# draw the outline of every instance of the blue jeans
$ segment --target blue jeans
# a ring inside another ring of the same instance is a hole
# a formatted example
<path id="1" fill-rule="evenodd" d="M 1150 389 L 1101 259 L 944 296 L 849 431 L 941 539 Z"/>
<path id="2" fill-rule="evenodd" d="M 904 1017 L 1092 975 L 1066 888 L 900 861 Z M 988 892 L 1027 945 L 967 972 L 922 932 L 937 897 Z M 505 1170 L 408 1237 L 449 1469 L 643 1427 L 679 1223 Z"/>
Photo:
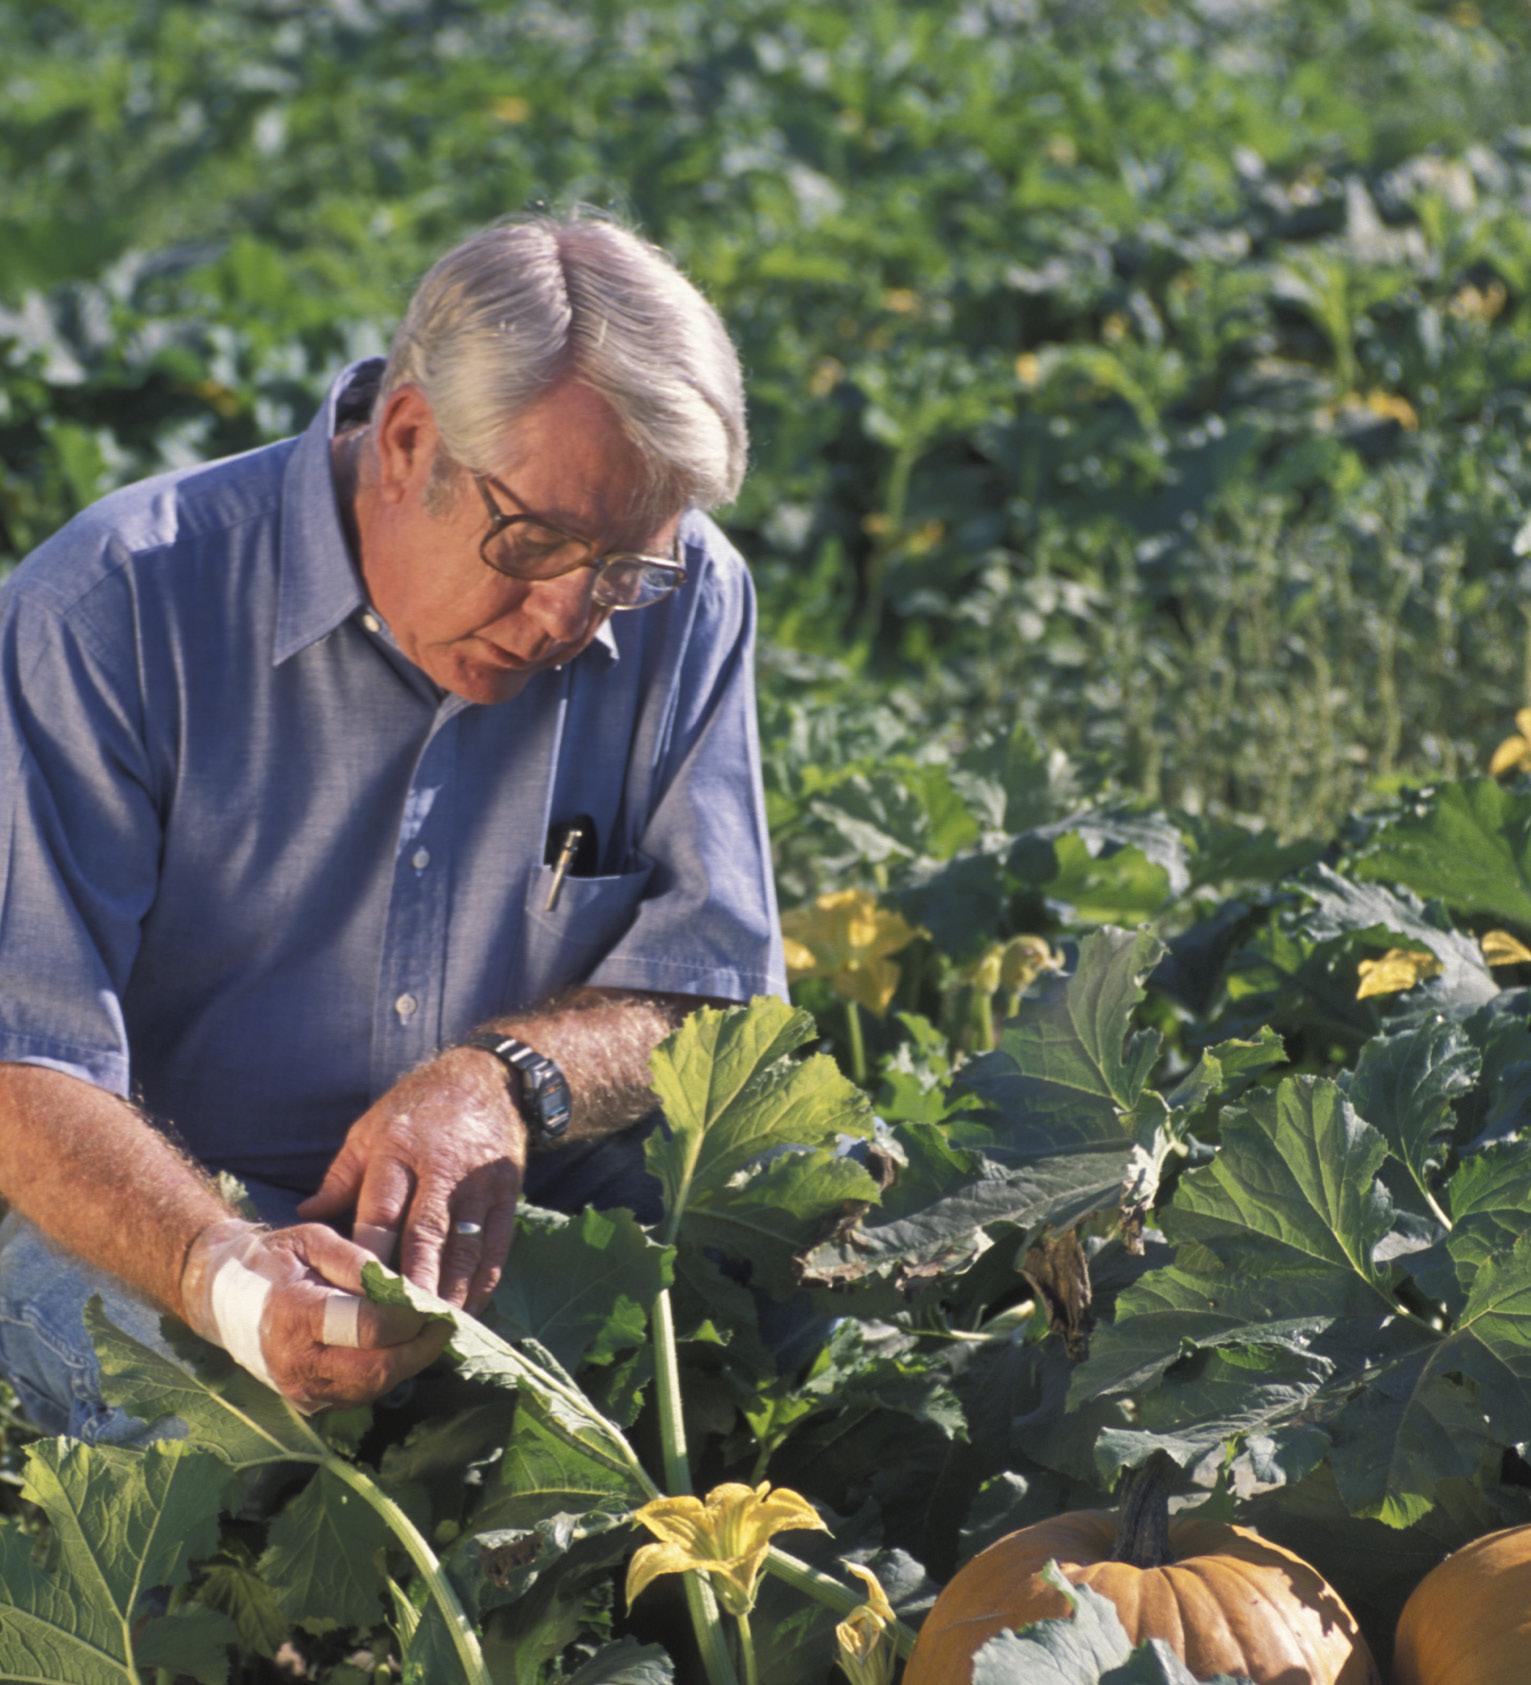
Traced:
<path id="1" fill-rule="evenodd" d="M 51 1243 L 33 1224 L 11 1210 L 0 1223 L 0 1372 L 12 1384 L 26 1418 L 47 1434 L 63 1433 L 88 1442 L 140 1446 L 150 1438 L 148 1425 L 102 1399 L 97 1359 L 82 1318 L 87 1300 L 99 1293 L 108 1319 L 134 1339 L 170 1356 L 160 1331 L 161 1310 L 111 1275 L 87 1265 Z M 603 1208 L 626 1205 L 647 1223 L 662 1215 L 658 1183 L 645 1170 L 641 1144 L 659 1116 L 655 1114 L 619 1135 L 601 1142 L 573 1145 L 532 1158 L 523 1193 L 530 1203 L 576 1214 L 588 1204 Z M 275 1228 L 293 1225 L 304 1193 L 247 1180 L 245 1187 L 262 1220 Z"/>

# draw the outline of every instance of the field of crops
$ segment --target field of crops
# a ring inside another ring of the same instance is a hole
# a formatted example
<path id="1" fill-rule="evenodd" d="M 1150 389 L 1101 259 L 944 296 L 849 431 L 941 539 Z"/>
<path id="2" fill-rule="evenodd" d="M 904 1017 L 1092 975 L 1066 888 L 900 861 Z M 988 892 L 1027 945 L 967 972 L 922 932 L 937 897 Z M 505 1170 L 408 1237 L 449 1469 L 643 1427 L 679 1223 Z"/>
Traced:
<path id="1" fill-rule="evenodd" d="M 1178 1511 L 1252 1527 L 1311 1562 L 1350 1608 L 1385 1678 L 1407 1595 L 1450 1550 L 1531 1516 L 1531 716 L 1531 446 L 1531 22 L 1519 6 L 1405 0 L 877 0 L 846 10 L 788 0 L 531 3 L 0 1 L 0 567 L 111 485 L 299 429 L 340 361 L 380 347 L 416 276 L 453 238 L 536 199 L 614 205 L 678 255 L 730 320 L 750 377 L 755 468 L 729 526 L 762 590 L 761 742 L 795 1001 L 694 1018 L 655 1058 L 670 1138 L 650 1144 L 666 1216 L 524 1214 L 508 1278 L 485 1325 L 454 1312 L 453 1363 L 394 1410 L 300 1418 L 211 1348 L 185 1338 L 179 1367 L 97 1323 L 109 1394 L 144 1417 L 181 1416 L 189 1438 L 143 1454 L 39 1439 L 10 1422 L 0 1543 L 0 1678 L 75 1682 L 504 1681 L 520 1685 L 892 1685 L 895 1664 L 958 1565 L 1016 1528 L 1162 1486 Z M 1247 1660 L 1190 1671 L 1085 1597 L 1073 1618 L 988 1642 L 975 1685 L 1341 1677 Z"/>

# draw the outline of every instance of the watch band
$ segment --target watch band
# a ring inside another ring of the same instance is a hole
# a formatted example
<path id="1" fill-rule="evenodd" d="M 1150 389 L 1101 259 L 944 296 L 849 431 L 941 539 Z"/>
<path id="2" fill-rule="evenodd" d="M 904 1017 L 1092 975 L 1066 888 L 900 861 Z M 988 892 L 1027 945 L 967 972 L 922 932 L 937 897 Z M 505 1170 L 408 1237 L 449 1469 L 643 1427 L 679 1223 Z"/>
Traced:
<path id="1" fill-rule="evenodd" d="M 571 1114 L 571 1102 L 567 1081 L 555 1062 L 516 1038 L 496 1031 L 482 1030 L 466 1036 L 455 1045 L 486 1051 L 498 1059 L 506 1073 L 508 1088 L 536 1145 L 554 1144 L 568 1130 Z"/>

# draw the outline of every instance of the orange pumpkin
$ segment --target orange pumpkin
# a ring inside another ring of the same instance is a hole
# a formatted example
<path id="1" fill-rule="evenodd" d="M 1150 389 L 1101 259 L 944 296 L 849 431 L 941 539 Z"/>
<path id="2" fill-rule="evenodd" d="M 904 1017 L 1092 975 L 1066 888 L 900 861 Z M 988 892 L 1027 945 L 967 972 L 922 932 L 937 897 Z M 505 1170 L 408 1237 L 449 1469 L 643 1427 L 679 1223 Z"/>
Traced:
<path id="1" fill-rule="evenodd" d="M 1071 1613 L 1063 1595 L 1039 1577 L 1048 1560 L 1056 1560 L 1066 1578 L 1110 1598 L 1133 1645 L 1155 1638 L 1166 1640 L 1198 1678 L 1223 1673 L 1247 1675 L 1259 1685 L 1381 1685 L 1375 1663 L 1345 1603 L 1308 1563 L 1246 1529 L 1192 1517 L 1169 1522 L 1165 1488 L 1151 1477 L 1130 1489 L 1122 1511 L 1076 1511 L 1010 1533 L 967 1563 L 944 1588 L 921 1627 L 903 1685 L 969 1685 L 976 1652 L 1001 1630 Z"/>
<path id="2" fill-rule="evenodd" d="M 1502 1685 L 1531 1676 L 1531 1526 L 1519 1526 L 1489 1534 L 1463 1547 L 1436 1567 L 1417 1586 L 1404 1607 L 1397 1629 L 1393 1676 L 1395 1685 Z"/>

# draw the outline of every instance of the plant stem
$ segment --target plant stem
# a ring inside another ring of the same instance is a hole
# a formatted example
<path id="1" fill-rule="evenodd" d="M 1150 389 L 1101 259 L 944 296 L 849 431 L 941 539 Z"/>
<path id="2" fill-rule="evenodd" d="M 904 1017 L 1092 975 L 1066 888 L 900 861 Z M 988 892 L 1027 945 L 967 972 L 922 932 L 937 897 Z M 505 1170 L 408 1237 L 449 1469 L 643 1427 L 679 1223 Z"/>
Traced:
<path id="1" fill-rule="evenodd" d="M 657 1386 L 656 1401 L 660 1429 L 664 1487 L 671 1496 L 689 1494 L 692 1489 L 681 1393 L 672 1303 L 668 1289 L 660 1289 L 651 1312 Z"/>
<path id="2" fill-rule="evenodd" d="M 867 1080 L 866 1054 L 858 1002 L 848 998 L 845 1003 L 847 1025 L 851 1056 L 853 1077 L 858 1084 L 864 1086 Z"/>
<path id="3" fill-rule="evenodd" d="M 1157 1450 L 1142 1466 L 1125 1475 L 1118 1505 L 1118 1527 L 1111 1559 L 1145 1569 L 1163 1567 L 1170 1559 L 1168 1528 L 1168 1501 L 1170 1477 L 1176 1466 L 1166 1453 Z"/>
<path id="4" fill-rule="evenodd" d="M 493 1685 L 475 1632 L 433 1550 L 404 1511 L 360 1469 L 338 1457 L 327 1456 L 322 1466 L 350 1487 L 379 1514 L 400 1541 L 426 1585 L 446 1623 L 465 1676 L 471 1685 Z"/>
<path id="5" fill-rule="evenodd" d="M 1448 1233 L 1453 1229 L 1453 1222 L 1438 1202 L 1423 1178 L 1415 1175 L 1416 1185 L 1434 1217 Z"/>
<path id="6" fill-rule="evenodd" d="M 758 1675 L 752 1633 L 748 1613 L 741 1613 L 736 1617 L 739 1637 L 739 1647 L 744 1685 L 758 1685 Z"/>
<path id="7" fill-rule="evenodd" d="M 672 1305 L 668 1289 L 661 1289 L 654 1302 L 651 1321 L 656 1377 L 656 1404 L 659 1422 L 665 1490 L 672 1495 L 686 1495 L 692 1491 Z M 738 1678 L 728 1654 L 721 1618 L 710 1581 L 704 1573 L 687 1572 L 682 1576 L 690 1615 L 709 1685 L 738 1685 Z"/>
<path id="8" fill-rule="evenodd" d="M 842 1615 L 849 1615 L 867 1601 L 865 1593 L 851 1589 L 829 1574 L 824 1573 L 777 1547 L 770 1546 L 765 1561 L 765 1567 L 783 1581 Z M 895 1621 L 889 1630 L 891 1640 L 899 1656 L 907 1659 L 914 1647 L 916 1633 L 902 1621 Z"/>

